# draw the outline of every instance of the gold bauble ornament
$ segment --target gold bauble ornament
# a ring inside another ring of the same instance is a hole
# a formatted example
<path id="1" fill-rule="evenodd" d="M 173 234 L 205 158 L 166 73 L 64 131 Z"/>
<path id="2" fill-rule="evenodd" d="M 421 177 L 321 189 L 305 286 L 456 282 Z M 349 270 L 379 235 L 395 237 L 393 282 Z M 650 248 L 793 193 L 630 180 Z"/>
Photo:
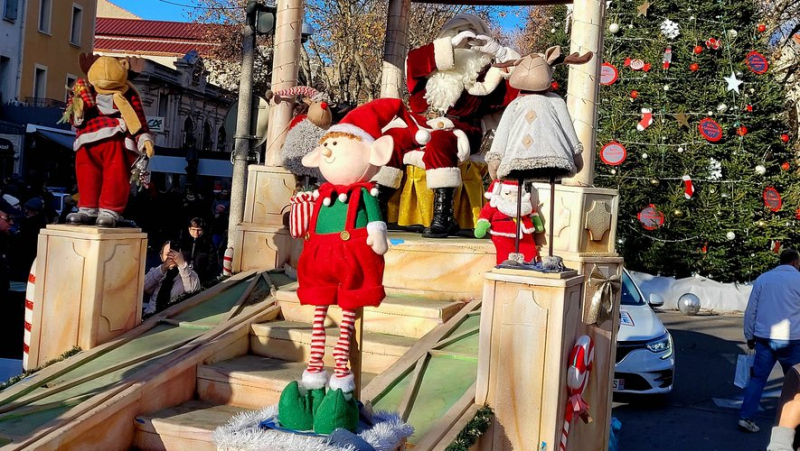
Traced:
<path id="1" fill-rule="evenodd" d="M 660 185 L 660 181 L 656 178 L 653 178 L 650 180 L 650 184 L 655 187 L 656 187 Z"/>
<path id="2" fill-rule="evenodd" d="M 758 220 L 756 223 L 756 225 L 760 228 L 766 228 L 767 226 L 767 222 L 763 220 Z"/>
<path id="3" fill-rule="evenodd" d="M 673 212 L 674 217 L 678 218 L 682 218 L 684 217 L 684 213 L 683 211 L 679 209 L 675 209 Z"/>

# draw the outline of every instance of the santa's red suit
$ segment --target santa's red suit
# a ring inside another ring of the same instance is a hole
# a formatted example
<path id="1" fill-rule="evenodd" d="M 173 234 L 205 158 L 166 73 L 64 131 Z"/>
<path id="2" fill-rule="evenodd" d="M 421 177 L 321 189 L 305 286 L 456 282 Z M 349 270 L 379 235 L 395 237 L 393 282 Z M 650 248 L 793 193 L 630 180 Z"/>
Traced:
<path id="1" fill-rule="evenodd" d="M 516 199 L 504 199 L 500 193 L 502 184 L 505 189 L 512 188 L 515 192 L 517 189 L 516 182 L 499 182 L 495 180 L 485 195 L 491 199 L 481 210 L 476 228 L 476 236 L 480 237 L 484 236 L 479 231 L 485 233 L 488 223 L 488 231 L 495 246 L 498 265 L 507 260 L 510 254 L 515 252 L 515 239 L 517 230 L 516 213 Z M 529 195 L 526 193 L 523 197 L 521 217 L 522 225 L 520 229 L 520 246 L 519 251 L 524 257 L 525 262 L 532 262 L 538 255 L 534 238 L 535 226 L 531 217 L 533 213 Z"/>
<path id="2" fill-rule="evenodd" d="M 78 205 L 80 210 L 92 216 L 107 214 L 118 219 L 126 207 L 130 190 L 130 179 L 131 167 L 139 155 L 145 154 L 145 142 L 152 142 L 153 138 L 149 133 L 146 118 L 139 95 L 133 88 L 129 87 L 123 95 L 134 111 L 140 123 L 140 128 L 135 133 L 131 133 L 114 101 L 114 96 L 109 94 L 95 94 L 92 103 L 83 102 L 87 105 L 82 120 L 73 120 L 73 126 L 77 129 L 73 148 L 76 152 L 76 172 L 80 199 Z"/>
<path id="3" fill-rule="evenodd" d="M 507 84 L 508 69 L 491 68 L 492 57 L 475 50 L 454 48 L 450 37 L 442 37 L 428 44 L 410 51 L 406 63 L 406 74 L 407 86 L 410 93 L 409 106 L 418 125 L 426 126 L 430 132 L 430 141 L 425 144 L 422 150 L 411 134 L 405 134 L 399 130 L 392 133 L 396 144 L 395 154 L 377 180 L 381 185 L 397 188 L 400 184 L 404 165 L 409 164 L 426 169 L 427 186 L 432 189 L 460 187 L 461 177 L 458 165 L 480 149 L 484 131 L 493 127 L 482 124 L 481 120 L 486 116 L 501 112 L 520 92 Z M 423 116 L 428 110 L 439 111 L 443 116 L 427 121 Z M 469 79 L 460 86 L 449 81 L 463 78 Z M 518 56 L 512 49 L 506 49 L 509 57 Z M 462 72 L 470 75 L 461 77 Z"/>

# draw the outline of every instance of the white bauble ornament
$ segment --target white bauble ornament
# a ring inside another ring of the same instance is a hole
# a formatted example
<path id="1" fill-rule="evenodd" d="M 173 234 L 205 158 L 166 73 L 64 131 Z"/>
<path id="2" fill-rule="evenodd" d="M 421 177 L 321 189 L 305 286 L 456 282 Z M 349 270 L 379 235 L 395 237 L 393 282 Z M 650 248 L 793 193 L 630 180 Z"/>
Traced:
<path id="1" fill-rule="evenodd" d="M 648 154 L 647 153 L 643 153 L 641 157 L 643 158 L 641 159 L 646 159 L 648 158 Z"/>
<path id="2" fill-rule="evenodd" d="M 611 23 L 609 27 L 609 31 L 613 34 L 617 34 L 620 30 L 620 27 L 618 23 Z"/>
<path id="3" fill-rule="evenodd" d="M 677 151 L 679 152 L 677 153 L 683 153 L 684 149 L 682 147 L 678 147 Z"/>
<path id="4" fill-rule="evenodd" d="M 731 231 L 729 231 L 728 233 L 727 231 L 726 238 L 729 240 L 734 240 L 736 237 L 735 233 Z"/>
<path id="5" fill-rule="evenodd" d="M 732 29 L 728 30 L 726 32 L 727 37 L 732 40 L 738 37 L 738 33 L 736 30 Z"/>
<path id="6" fill-rule="evenodd" d="M 719 113 L 725 113 L 723 112 L 727 111 L 728 107 L 726 104 L 722 103 L 720 103 L 717 107 L 717 111 L 721 112 Z"/>
<path id="7" fill-rule="evenodd" d="M 755 168 L 755 172 L 759 175 L 764 175 L 766 172 L 766 168 L 762 165 L 757 165 Z"/>
<path id="8" fill-rule="evenodd" d="M 665 84 L 663 87 L 664 91 L 668 91 L 670 90 L 670 86 L 669 84 Z"/>
<path id="9" fill-rule="evenodd" d="M 609 172 L 613 175 L 617 174 L 616 173 L 616 170 L 614 169 L 613 169 Z"/>
<path id="10" fill-rule="evenodd" d="M 552 34 L 556 33 L 557 29 L 556 31 L 556 28 L 552 28 L 551 31 Z"/>

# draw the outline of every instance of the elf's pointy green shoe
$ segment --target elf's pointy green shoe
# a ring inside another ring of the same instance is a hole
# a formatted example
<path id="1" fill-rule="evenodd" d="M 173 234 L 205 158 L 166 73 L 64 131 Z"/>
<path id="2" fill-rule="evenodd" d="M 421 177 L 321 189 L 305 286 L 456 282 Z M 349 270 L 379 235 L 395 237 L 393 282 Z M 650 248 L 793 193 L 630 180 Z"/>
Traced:
<path id="1" fill-rule="evenodd" d="M 286 387 L 281 394 L 279 402 L 278 413 L 278 419 L 282 427 L 300 431 L 307 431 L 313 429 L 314 425 L 313 404 L 311 392 L 303 390 L 304 393 L 301 392 L 297 381 L 292 381 Z"/>
<path id="2" fill-rule="evenodd" d="M 356 401 L 350 396 L 346 397 L 341 389 L 329 390 L 314 416 L 314 432 L 321 434 L 330 434 L 335 430 L 340 428 L 345 429 L 351 432 L 355 432 L 358 424 L 359 416 L 359 411 Z"/>

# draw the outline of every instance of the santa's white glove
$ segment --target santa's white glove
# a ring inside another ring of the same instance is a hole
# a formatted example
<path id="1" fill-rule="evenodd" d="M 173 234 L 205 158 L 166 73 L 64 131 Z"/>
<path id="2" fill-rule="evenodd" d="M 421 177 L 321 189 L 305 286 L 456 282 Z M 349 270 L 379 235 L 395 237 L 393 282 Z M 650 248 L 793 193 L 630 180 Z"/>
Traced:
<path id="1" fill-rule="evenodd" d="M 451 39 L 451 43 L 453 47 L 456 47 L 462 43 L 466 39 L 471 39 L 476 38 L 475 32 L 469 31 L 462 31 L 452 38 Z"/>
<path id="2" fill-rule="evenodd" d="M 385 255 L 388 251 L 387 227 L 385 222 L 379 221 L 368 222 L 367 226 L 368 238 L 367 236 L 366 244 L 371 247 L 374 252 L 379 255 Z"/>
<path id="3" fill-rule="evenodd" d="M 484 35 L 477 35 L 475 40 L 484 42 L 484 44 L 482 45 L 475 44 L 470 47 L 474 50 L 477 50 L 481 52 L 495 56 L 499 60 L 503 60 L 506 55 L 507 49 L 499 44 L 496 40 L 488 36 Z"/>

